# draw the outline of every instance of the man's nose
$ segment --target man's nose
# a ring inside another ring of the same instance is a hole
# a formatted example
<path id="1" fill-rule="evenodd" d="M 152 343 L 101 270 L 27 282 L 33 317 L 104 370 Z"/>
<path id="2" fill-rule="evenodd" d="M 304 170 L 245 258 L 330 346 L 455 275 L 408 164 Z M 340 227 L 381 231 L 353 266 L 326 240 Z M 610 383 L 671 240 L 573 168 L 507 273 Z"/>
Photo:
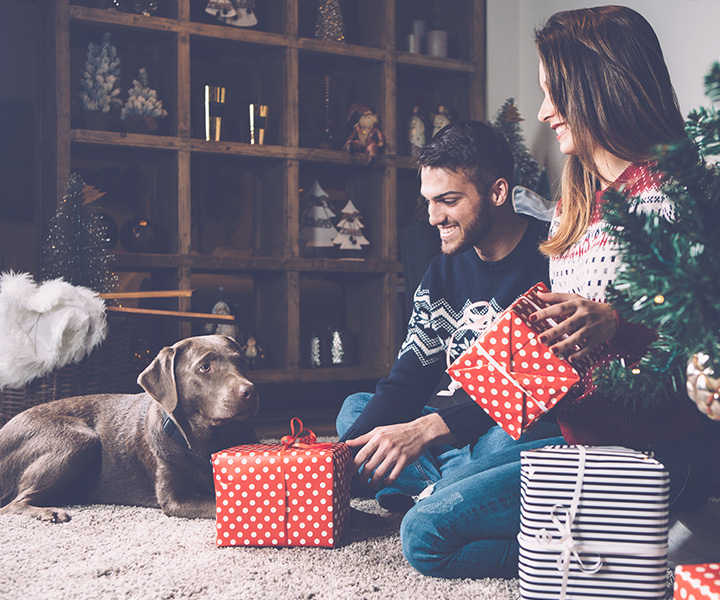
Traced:
<path id="1" fill-rule="evenodd" d="M 428 218 L 430 226 L 437 226 L 442 223 L 445 219 L 444 211 L 442 210 L 442 206 L 435 203 L 430 202 L 428 205 Z"/>

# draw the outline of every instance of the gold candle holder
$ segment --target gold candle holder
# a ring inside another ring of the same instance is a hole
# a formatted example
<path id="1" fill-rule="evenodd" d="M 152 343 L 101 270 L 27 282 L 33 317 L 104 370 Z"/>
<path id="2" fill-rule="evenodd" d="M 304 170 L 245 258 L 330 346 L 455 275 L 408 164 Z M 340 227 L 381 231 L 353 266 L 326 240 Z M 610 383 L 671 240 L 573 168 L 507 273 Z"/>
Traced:
<path id="1" fill-rule="evenodd" d="M 221 125 L 226 91 L 224 87 L 218 86 L 205 85 L 205 137 L 206 141 L 220 141 L 221 137 Z"/>
<path id="2" fill-rule="evenodd" d="M 269 107 L 268 105 L 256 104 L 249 104 L 249 111 L 250 133 L 250 143 L 253 144 L 263 145 Z"/>

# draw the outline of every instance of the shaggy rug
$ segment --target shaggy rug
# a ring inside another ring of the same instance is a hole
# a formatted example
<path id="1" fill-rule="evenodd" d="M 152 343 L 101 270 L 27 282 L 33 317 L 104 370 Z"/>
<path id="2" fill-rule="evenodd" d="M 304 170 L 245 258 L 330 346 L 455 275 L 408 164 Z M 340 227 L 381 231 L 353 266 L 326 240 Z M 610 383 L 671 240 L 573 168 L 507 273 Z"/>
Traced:
<path id="1" fill-rule="evenodd" d="M 339 548 L 216 548 L 214 534 L 214 520 L 190 520 L 166 517 L 159 509 L 98 505 L 71 508 L 72 521 L 62 524 L 52 524 L 12 515 L 0 516 L 0 599 L 9 600 L 310 600 L 464 599 L 508 600 L 519 598 L 518 581 L 490 580 L 442 580 L 422 576 L 411 568 L 402 556 L 399 535 L 400 516 L 382 511 L 373 499 L 352 499 L 352 507 L 375 515 L 372 528 L 349 528 Z"/>

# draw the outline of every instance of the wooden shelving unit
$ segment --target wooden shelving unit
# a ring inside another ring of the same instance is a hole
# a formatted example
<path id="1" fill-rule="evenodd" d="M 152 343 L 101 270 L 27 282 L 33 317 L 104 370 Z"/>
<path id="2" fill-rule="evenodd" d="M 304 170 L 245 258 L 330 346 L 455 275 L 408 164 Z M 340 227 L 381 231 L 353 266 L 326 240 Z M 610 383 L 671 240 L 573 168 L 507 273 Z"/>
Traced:
<path id="1" fill-rule="evenodd" d="M 109 192 L 99 203 L 119 224 L 130 217 L 148 218 L 162 231 L 162 246 L 156 254 L 132 254 L 117 246 L 114 263 L 125 289 L 133 292 L 141 283 L 150 289 L 197 289 L 195 296 L 156 300 L 150 308 L 208 312 L 220 285 L 239 308 L 239 328 L 256 333 L 266 351 L 267 368 L 253 374 L 256 381 L 294 383 L 376 379 L 387 374 L 400 344 L 396 302 L 401 265 L 398 249 L 398 218 L 413 208 L 419 187 L 408 151 L 405 128 L 413 104 L 429 111 L 444 103 L 460 118 L 484 118 L 485 0 L 352 0 L 346 3 L 346 44 L 314 39 L 315 0 L 263 0 L 259 5 L 259 25 L 249 30 L 216 24 L 203 11 L 205 3 L 194 0 L 160 1 L 157 16 L 148 17 L 55 1 L 43 10 L 45 104 L 42 121 L 42 222 L 47 224 L 72 170 Z M 157 135 L 85 129 L 77 95 L 88 42 L 98 42 L 108 30 L 122 60 L 122 88 L 125 95 L 140 66 L 146 69 L 169 114 Z M 325 189 L 343 190 L 360 209 L 371 245 L 365 259 L 305 258 L 298 240 L 301 194 L 316 178 Z M 336 84 L 336 121 L 344 120 L 349 104 L 360 101 L 377 109 L 387 141 L 386 153 L 368 166 L 364 157 L 316 147 L 322 118 L 321 81 L 328 73 Z M 304 343 L 310 331 L 323 324 L 352 330 L 357 338 L 357 365 L 313 370 L 304 363 Z M 421 19 L 449 31 L 450 58 L 411 54 L 401 50 L 412 19 Z M 227 140 L 205 142 L 201 95 L 204 84 L 227 87 L 224 121 Z M 265 146 L 248 144 L 243 109 L 252 101 L 271 106 Z M 196 333 L 192 322 L 167 323 L 155 334 L 159 346 Z M 225 182 L 224 203 L 207 196 Z"/>

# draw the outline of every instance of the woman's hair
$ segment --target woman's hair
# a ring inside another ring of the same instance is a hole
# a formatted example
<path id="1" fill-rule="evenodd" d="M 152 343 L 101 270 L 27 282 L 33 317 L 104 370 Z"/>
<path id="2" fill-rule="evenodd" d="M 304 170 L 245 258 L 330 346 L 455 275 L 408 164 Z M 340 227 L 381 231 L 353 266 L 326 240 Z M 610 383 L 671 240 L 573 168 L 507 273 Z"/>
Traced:
<path id="1" fill-rule="evenodd" d="M 562 210 L 559 226 L 554 236 L 540 247 L 544 253 L 551 256 L 563 253 L 581 237 L 589 225 L 594 209 L 594 198 L 601 182 L 609 184 L 600 174 L 594 159 L 594 151 L 598 146 L 628 162 L 644 162 L 653 158 L 654 148 L 661 144 L 677 142 L 685 137 L 684 122 L 656 34 L 645 18 L 632 9 L 621 6 L 602 6 L 593 8 L 564 11 L 552 15 L 543 27 L 535 32 L 536 44 L 546 75 L 550 99 L 570 129 L 577 154 L 567 157 L 562 179 Z"/>
<path id="2" fill-rule="evenodd" d="M 421 149 L 415 162 L 420 170 L 424 167 L 439 168 L 462 173 L 476 188 L 481 197 L 485 197 L 490 189 L 498 179 L 502 178 L 506 180 L 510 188 L 513 184 L 514 159 L 508 142 L 499 129 L 479 121 L 468 120 L 454 122 L 444 127 L 425 145 Z"/>

